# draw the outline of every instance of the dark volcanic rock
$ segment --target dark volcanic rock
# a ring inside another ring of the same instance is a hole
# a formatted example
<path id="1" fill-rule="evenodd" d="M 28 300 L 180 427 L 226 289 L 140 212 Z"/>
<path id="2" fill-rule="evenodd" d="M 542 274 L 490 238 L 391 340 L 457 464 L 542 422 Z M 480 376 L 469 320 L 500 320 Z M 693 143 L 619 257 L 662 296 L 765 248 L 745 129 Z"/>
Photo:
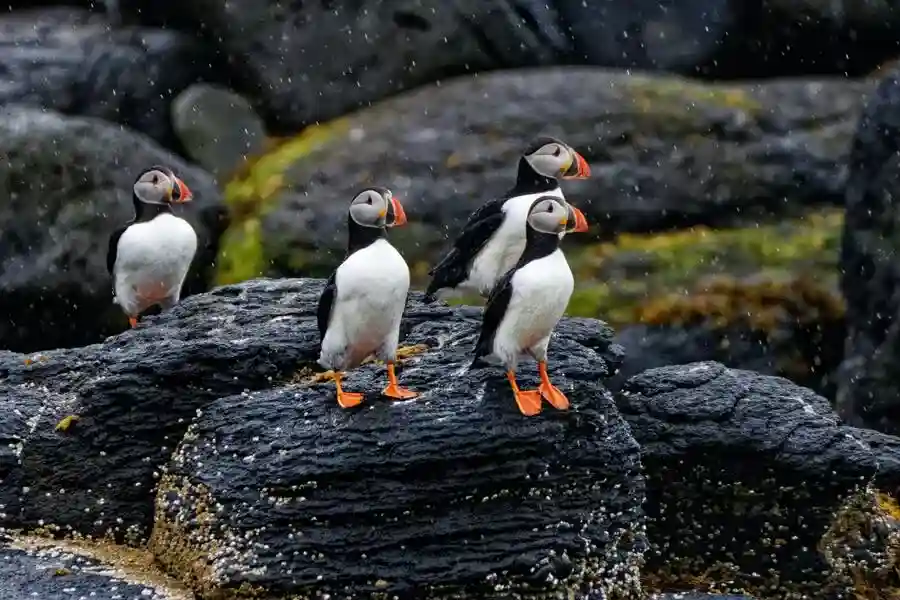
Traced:
<path id="1" fill-rule="evenodd" d="M 592 165 L 594 176 L 586 182 L 567 182 L 563 185 L 570 200 L 585 210 L 594 232 L 606 236 L 619 231 L 640 231 L 703 223 L 717 225 L 752 223 L 776 215 L 799 214 L 813 205 L 843 203 L 843 164 L 857 113 L 870 83 L 846 81 L 783 81 L 752 85 L 706 85 L 670 76 L 651 77 L 593 68 L 558 68 L 488 74 L 423 88 L 313 130 L 275 150 L 270 160 L 261 160 L 240 189 L 241 219 L 235 225 L 233 260 L 243 266 L 257 261 L 259 271 L 273 274 L 328 273 L 343 254 L 344 204 L 334 199 L 351 198 L 357 186 L 379 182 L 403 198 L 411 224 L 391 237 L 420 262 L 430 262 L 476 206 L 511 187 L 521 150 L 539 132 L 557 135 L 581 150 Z M 279 174 L 285 184 L 272 190 Z"/>
<path id="2" fill-rule="evenodd" d="M 426 0 L 391 2 L 317 3 L 285 3 L 275 0 L 191 0 L 168 12 L 173 20 L 193 29 L 202 28 L 227 57 L 244 85 L 238 91 L 253 98 L 274 132 L 291 133 L 305 125 L 344 114 L 350 110 L 412 87 L 455 75 L 492 69 L 556 63 L 571 44 L 553 9 L 547 3 L 531 2 L 526 3 Z M 160 12 L 159 3 L 128 0 L 122 3 L 133 12 L 140 11 L 140 17 L 153 19 Z"/>
<path id="3" fill-rule="evenodd" d="M 397 404 L 370 398 L 361 411 L 343 412 L 337 407 L 330 384 L 315 384 L 309 368 L 317 357 L 318 335 L 314 314 L 321 281 L 263 280 L 190 296 L 176 307 L 103 344 L 27 357 L 6 352 L 0 358 L 0 397 L 20 408 L 21 414 L 5 410 L 0 435 L 18 448 L 12 456 L 0 455 L 5 472 L 0 497 L 5 506 L 0 526 L 86 534 L 140 542 L 153 524 L 155 485 L 163 476 L 153 546 L 161 559 L 198 591 L 244 583 L 281 590 L 340 585 L 334 577 L 356 589 L 402 590 L 429 584 L 545 586 L 552 582 L 576 590 L 588 585 L 629 590 L 637 585 L 637 562 L 643 547 L 640 505 L 644 494 L 637 447 L 599 380 L 620 364 L 621 349 L 611 344 L 612 331 L 592 319 L 564 320 L 551 347 L 554 377 L 573 401 L 573 410 L 524 420 L 516 410 L 501 371 L 481 369 L 461 377 L 477 332 L 480 310 L 423 304 L 415 294 L 404 322 L 404 344 L 423 344 L 401 369 L 403 383 L 426 393 L 420 400 Z M 384 382 L 383 368 L 369 365 L 348 376 L 347 386 L 371 391 Z M 224 440 L 201 466 L 209 436 Z M 70 414 L 78 416 L 63 432 L 54 427 Z M 211 502 L 207 513 L 197 502 L 200 489 Z M 524 385 L 536 385 L 534 373 L 522 376 Z M 174 463 L 166 470 L 171 454 L 184 438 Z M 420 557 L 415 568 L 408 566 L 409 551 Z M 214 547 L 220 552 L 199 557 L 197 553 Z M 246 543 L 226 536 L 247 533 Z M 321 558 L 302 554 L 315 549 Z"/>
<path id="4" fill-rule="evenodd" d="M 626 349 L 626 361 L 610 382 L 611 389 L 616 389 L 630 377 L 651 368 L 702 361 L 718 361 L 729 367 L 785 377 L 831 399 L 835 392 L 835 375 L 843 356 L 844 313 L 840 295 L 803 274 L 793 279 L 714 279 L 687 294 L 676 292 L 641 305 L 637 319 L 641 324 L 620 328 L 615 340 Z"/>
<path id="5" fill-rule="evenodd" d="M 119 123 L 148 135 L 167 147 L 178 150 L 179 146 L 170 122 L 170 102 L 177 93 L 196 81 L 212 78 L 211 58 L 201 43 L 188 35 L 176 32 L 145 28 L 111 29 L 108 20 L 101 15 L 79 9 L 58 7 L 14 12 L 0 17 L 0 104 L 18 103 L 53 109 L 68 114 L 92 116 Z"/>
<path id="6" fill-rule="evenodd" d="M 762 594 L 775 585 L 778 597 L 795 593 L 821 594 L 825 589 L 845 598 L 851 584 L 843 572 L 830 572 L 817 547 L 837 509 L 875 476 L 877 461 L 871 449 L 842 424 L 823 398 L 786 380 L 738 370 L 730 370 L 715 362 L 652 369 L 629 380 L 618 397 L 618 405 L 642 447 L 642 463 L 648 476 L 647 489 L 648 536 L 651 548 L 645 572 L 658 572 L 661 578 L 688 581 L 699 575 L 733 583 L 722 591 L 757 590 Z"/>
<path id="7" fill-rule="evenodd" d="M 189 0 L 168 6 L 149 0 L 118 0 L 129 22 L 174 26 L 190 32 L 204 31 L 208 42 L 227 58 L 241 84 L 240 91 L 253 97 L 275 131 L 290 133 L 304 125 L 332 118 L 406 90 L 457 75 L 507 68 L 560 64 L 581 64 L 737 78 L 819 74 L 860 75 L 898 54 L 898 13 L 889 2 L 827 3 L 816 0 L 556 0 L 507 0 L 479 1 L 405 0 L 393 2 L 314 3 L 271 0 Z"/>
<path id="8" fill-rule="evenodd" d="M 898 228 L 900 188 L 900 66 L 885 76 L 871 97 L 860 120 L 853 140 L 846 194 L 846 216 L 841 260 L 843 292 L 846 298 L 848 332 L 837 400 L 837 411 L 851 423 L 895 434 L 900 433 L 900 378 L 897 367 L 900 355 L 900 232 Z"/>
<path id="9" fill-rule="evenodd" d="M 222 223 L 221 197 L 210 175 L 170 154 L 145 137 L 95 119 L 65 117 L 57 113 L 28 108 L 8 106 L 0 109 L 0 150 L 5 158 L 0 164 L 0 264 L 0 348 L 26 351 L 91 343 L 129 326 L 119 307 L 112 304 L 112 284 L 105 265 L 109 234 L 132 217 L 132 185 L 141 170 L 154 164 L 167 164 L 181 175 L 195 194 L 195 201 L 180 211 L 193 225 L 199 236 L 198 252 L 184 289 L 187 294 L 207 288 Z"/>
<path id="10" fill-rule="evenodd" d="M 9 477 L 18 484 L 14 490 L 0 487 L 0 496 L 8 506 L 1 527 L 40 527 L 100 536 L 109 533 L 119 539 L 137 540 L 148 535 L 152 521 L 154 487 L 161 468 L 177 446 L 195 413 L 216 398 L 271 385 L 273 378 L 288 375 L 309 361 L 318 334 L 313 327 L 298 328 L 294 319 L 314 315 L 317 286 L 295 282 L 262 282 L 189 297 L 171 311 L 148 319 L 155 327 L 141 325 L 101 344 L 77 349 L 52 351 L 29 357 L 8 353 L 0 357 L 0 395 L 24 414 L 4 417 L 4 434 L 25 442 Z M 66 432 L 54 430 L 58 422 L 69 414 L 80 417 Z"/>
<path id="11" fill-rule="evenodd" d="M 557 0 L 555 4 L 563 20 L 569 25 L 575 47 L 583 59 L 592 64 L 638 69 L 659 69 L 722 78 L 747 78 L 821 74 L 863 75 L 884 60 L 898 55 L 900 15 L 892 3 L 883 1 L 830 3 L 816 0 L 617 0 Z"/>
<path id="12" fill-rule="evenodd" d="M 78 554 L 45 542 L 32 544 L 5 543 L 0 537 L 0 594 L 4 600 L 122 600 L 184 600 L 184 594 L 167 589 L 156 582 L 138 581 L 117 569 L 94 558 Z"/>
<path id="13" fill-rule="evenodd" d="M 610 395 L 598 382 L 611 366 L 603 358 L 612 332 L 592 320 L 567 321 L 550 346 L 554 377 L 573 402 L 573 410 L 563 413 L 549 409 L 535 419 L 523 419 L 516 409 L 501 371 L 485 368 L 465 373 L 478 329 L 479 310 L 420 305 L 416 299 L 408 310 L 410 330 L 403 343 L 433 347 L 405 364 L 401 377 L 405 385 L 423 392 L 419 399 L 400 403 L 375 399 L 384 384 L 384 367 L 366 366 L 347 377 L 347 388 L 367 392 L 368 399 L 361 409 L 346 413 L 335 404 L 332 384 L 302 382 L 216 400 L 193 423 L 161 482 L 151 550 L 167 566 L 198 592 L 216 596 L 244 585 L 276 595 L 374 597 L 481 598 L 516 591 L 528 597 L 564 589 L 583 594 L 590 589 L 626 595 L 637 591 L 637 563 L 643 547 L 640 505 L 642 490 L 637 447 L 616 411 Z M 289 326 L 300 335 L 313 332 L 313 319 L 292 319 Z M 526 374 L 523 385 L 535 386 L 536 377 Z"/>
<path id="14" fill-rule="evenodd" d="M 900 497 L 900 438 L 869 429 L 853 428 L 852 435 L 868 444 L 875 454 L 878 462 L 878 471 L 873 482 L 878 489 L 896 498 Z"/>

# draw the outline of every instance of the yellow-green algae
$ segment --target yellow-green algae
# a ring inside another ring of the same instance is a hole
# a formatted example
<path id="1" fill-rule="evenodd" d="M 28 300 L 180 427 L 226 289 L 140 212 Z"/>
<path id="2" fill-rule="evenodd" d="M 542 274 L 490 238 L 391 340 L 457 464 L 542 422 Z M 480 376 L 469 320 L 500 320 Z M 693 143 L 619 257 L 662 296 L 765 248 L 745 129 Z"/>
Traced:
<path id="1" fill-rule="evenodd" d="M 675 76 L 665 77 L 633 76 L 622 84 L 632 103 L 628 112 L 646 122 L 646 129 L 656 138 L 671 136 L 704 136 L 709 123 L 704 119 L 698 120 L 697 115 L 708 114 L 711 109 L 738 111 L 753 119 L 760 116 L 764 109 L 763 105 L 746 90 L 739 87 L 711 85 L 693 82 L 687 79 Z M 631 139 L 641 139 L 641 132 L 638 128 Z"/>
<path id="2" fill-rule="evenodd" d="M 725 276 L 737 279 L 751 278 L 779 281 L 805 275 L 816 280 L 821 289 L 836 289 L 840 241 L 843 224 L 843 211 L 831 209 L 776 223 L 718 230 L 705 227 L 696 227 L 669 233 L 651 234 L 622 234 L 610 243 L 567 248 L 566 252 L 576 278 L 576 288 L 568 309 L 569 315 L 599 317 L 613 324 L 633 323 L 641 319 L 648 304 L 692 295 Z"/>
<path id="3" fill-rule="evenodd" d="M 265 275 L 267 260 L 262 242 L 261 219 L 274 205 L 285 184 L 284 174 L 289 167 L 301 159 L 306 158 L 349 129 L 349 120 L 341 117 L 324 124 L 307 127 L 298 135 L 284 140 L 271 150 L 252 160 L 225 186 L 224 197 L 230 219 L 230 226 L 222 237 L 216 264 L 215 280 L 218 285 L 234 283 Z"/>

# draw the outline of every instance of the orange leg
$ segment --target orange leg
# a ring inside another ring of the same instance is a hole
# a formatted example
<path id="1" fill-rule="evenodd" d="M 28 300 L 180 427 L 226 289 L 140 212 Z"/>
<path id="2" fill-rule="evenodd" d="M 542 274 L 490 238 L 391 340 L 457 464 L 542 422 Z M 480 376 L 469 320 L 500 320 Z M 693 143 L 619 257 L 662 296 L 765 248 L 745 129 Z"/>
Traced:
<path id="1" fill-rule="evenodd" d="M 558 410 L 564 410 L 568 409 L 570 405 L 569 401 L 563 393 L 551 383 L 547 371 L 546 362 L 542 361 L 539 364 L 539 373 L 541 381 L 539 391 L 541 395 L 545 399 Z"/>
<path id="2" fill-rule="evenodd" d="M 399 386 L 396 378 L 394 362 L 392 361 L 387 361 L 388 384 L 382 392 L 383 395 L 391 398 L 400 400 L 411 399 L 417 397 L 417 393 Z"/>
<path id="3" fill-rule="evenodd" d="M 519 389 L 515 376 L 514 371 L 507 371 L 507 376 L 513 390 L 517 404 L 521 413 L 527 416 L 534 416 L 541 412 L 541 396 L 538 390 L 523 391 Z"/>
<path id="4" fill-rule="evenodd" d="M 341 373 L 336 371 L 334 374 L 334 379 L 336 386 L 338 404 L 343 408 L 350 408 L 361 404 L 363 400 L 363 393 L 352 393 L 343 391 L 341 384 Z"/>
<path id="5" fill-rule="evenodd" d="M 130 317 L 128 318 L 131 329 L 137 326 L 138 321 L 137 317 Z"/>

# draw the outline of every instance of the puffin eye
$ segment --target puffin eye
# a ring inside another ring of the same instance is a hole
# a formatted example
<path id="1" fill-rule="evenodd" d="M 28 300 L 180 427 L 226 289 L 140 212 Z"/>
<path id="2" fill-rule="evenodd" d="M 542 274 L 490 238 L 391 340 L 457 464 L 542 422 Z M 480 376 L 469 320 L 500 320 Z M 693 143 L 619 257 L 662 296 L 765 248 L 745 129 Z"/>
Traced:
<path id="1" fill-rule="evenodd" d="M 372 197 L 370 196 L 368 196 L 366 202 L 368 205 L 372 205 L 373 203 Z"/>
<path id="2" fill-rule="evenodd" d="M 154 184 L 158 184 L 159 180 L 159 176 L 156 174 L 154 174 L 152 178 L 152 183 Z"/>
<path id="3" fill-rule="evenodd" d="M 558 157 L 560 155 L 561 151 L 561 150 L 558 145 L 554 150 L 553 155 L 554 157 Z"/>
<path id="4" fill-rule="evenodd" d="M 551 203 L 550 203 L 548 209 L 549 214 L 554 212 L 554 205 Z"/>

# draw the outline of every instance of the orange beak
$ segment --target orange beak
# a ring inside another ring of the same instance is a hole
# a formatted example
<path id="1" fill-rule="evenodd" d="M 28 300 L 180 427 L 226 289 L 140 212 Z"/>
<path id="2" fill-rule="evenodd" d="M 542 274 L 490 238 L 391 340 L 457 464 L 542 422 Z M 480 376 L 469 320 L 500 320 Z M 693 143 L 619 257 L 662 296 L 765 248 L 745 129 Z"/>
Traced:
<path id="1" fill-rule="evenodd" d="M 585 179 L 590 177 L 591 173 L 590 166 L 580 153 L 573 151 L 574 157 L 574 161 L 570 167 L 562 177 L 564 179 Z"/>
<path id="2" fill-rule="evenodd" d="M 585 216 L 578 208 L 570 204 L 569 207 L 570 211 L 569 222 L 574 222 L 574 227 L 568 231 L 577 233 L 582 232 L 588 232 L 589 226 Z"/>
<path id="3" fill-rule="evenodd" d="M 185 203 L 190 201 L 193 197 L 192 193 L 188 187 L 181 179 L 176 177 L 175 179 L 175 183 L 179 191 L 179 195 L 177 200 L 174 200 L 174 202 L 179 203 Z"/>
<path id="4" fill-rule="evenodd" d="M 393 214 L 393 221 L 388 226 L 394 227 L 401 226 L 407 223 L 407 218 L 401 203 L 396 197 L 391 197 L 391 210 Z"/>

